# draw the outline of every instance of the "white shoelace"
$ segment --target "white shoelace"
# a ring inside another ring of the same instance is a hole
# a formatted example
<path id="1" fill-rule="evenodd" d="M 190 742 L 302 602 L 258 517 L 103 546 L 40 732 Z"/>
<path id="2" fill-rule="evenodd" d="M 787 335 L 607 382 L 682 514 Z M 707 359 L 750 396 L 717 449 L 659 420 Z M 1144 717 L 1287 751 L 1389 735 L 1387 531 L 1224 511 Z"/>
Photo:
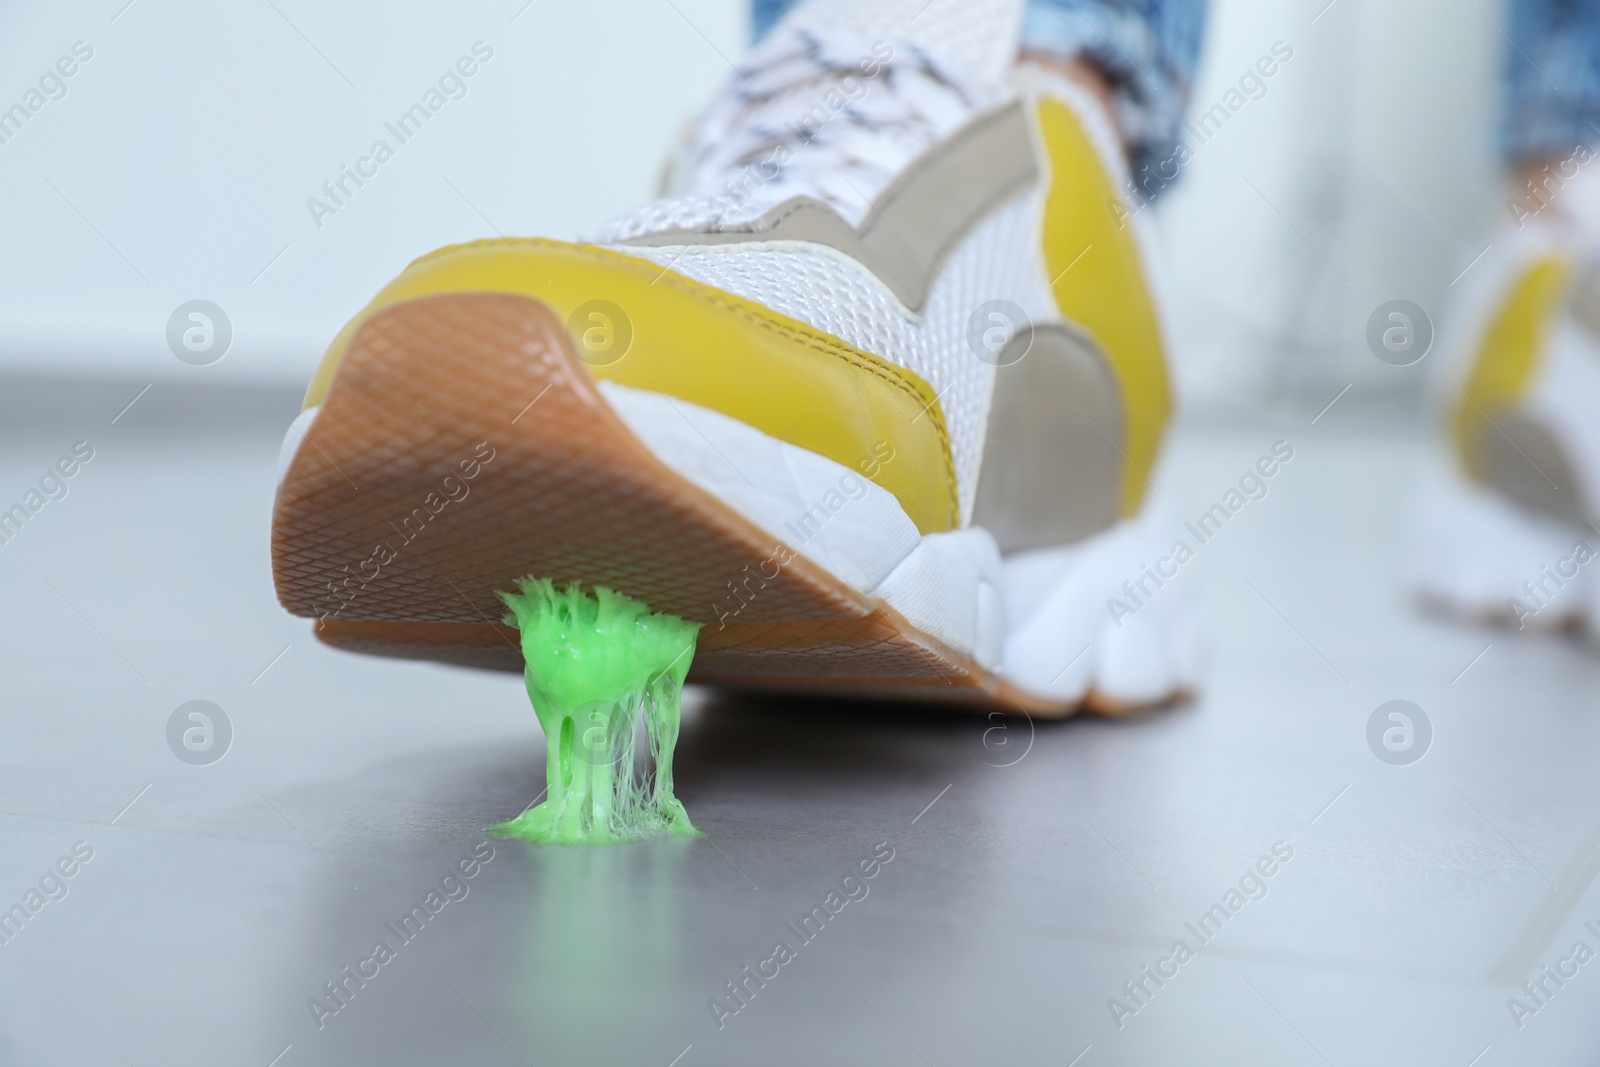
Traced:
<path id="1" fill-rule="evenodd" d="M 746 221 L 793 197 L 805 194 L 830 204 L 855 224 L 863 219 L 873 198 L 909 163 L 977 112 L 1006 99 L 1006 88 L 981 84 L 915 46 L 864 40 L 842 32 L 790 31 L 759 46 L 694 124 L 669 171 L 666 191 L 677 198 L 675 205 L 655 205 L 655 218 L 726 226 Z M 611 229 L 633 230 L 647 223 L 644 217 L 623 217 Z"/>

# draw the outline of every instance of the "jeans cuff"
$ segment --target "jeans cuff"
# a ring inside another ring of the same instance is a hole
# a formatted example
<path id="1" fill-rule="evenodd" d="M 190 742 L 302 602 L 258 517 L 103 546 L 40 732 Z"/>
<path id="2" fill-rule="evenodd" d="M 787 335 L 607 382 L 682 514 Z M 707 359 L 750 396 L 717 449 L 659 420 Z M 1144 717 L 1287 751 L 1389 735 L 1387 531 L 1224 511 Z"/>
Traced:
<path id="1" fill-rule="evenodd" d="M 1130 163 L 1136 173 L 1144 161 L 1166 157 L 1176 148 L 1178 131 L 1190 89 L 1189 80 L 1173 57 L 1166 54 L 1147 17 L 1089 0 L 1076 0 L 1071 11 L 1035 3 L 1028 5 L 1022 28 L 1023 48 L 1071 59 L 1084 59 L 1100 69 L 1110 81 L 1117 120 L 1129 144 Z"/>

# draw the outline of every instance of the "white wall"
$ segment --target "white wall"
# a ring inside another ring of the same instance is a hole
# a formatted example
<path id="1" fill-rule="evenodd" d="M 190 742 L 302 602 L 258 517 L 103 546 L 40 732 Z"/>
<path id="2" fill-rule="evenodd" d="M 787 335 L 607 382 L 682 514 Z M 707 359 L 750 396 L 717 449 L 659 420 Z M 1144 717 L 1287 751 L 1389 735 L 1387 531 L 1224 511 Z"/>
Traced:
<path id="1" fill-rule="evenodd" d="M 1269 81 L 1266 95 L 1243 106 L 1197 154 L 1184 180 L 1159 210 L 1172 258 L 1179 326 L 1185 346 L 1178 367 L 1181 390 L 1193 407 L 1246 406 L 1290 393 L 1329 399 L 1349 382 L 1368 390 L 1415 388 L 1420 376 L 1380 364 L 1364 346 L 1365 321 L 1376 306 L 1395 297 L 1417 301 L 1437 322 L 1447 309 L 1452 280 L 1480 252 L 1504 210 L 1490 138 L 1503 40 L 1487 19 L 1455 0 L 1238 0 L 1212 0 L 1212 21 L 1194 103 L 1208 109 L 1276 40 L 1285 42 L 1295 54 Z M 1473 0 L 1488 18 L 1502 19 L 1501 4 Z"/>
<path id="2" fill-rule="evenodd" d="M 748 32 L 740 0 L 508 0 L 449 4 L 416 0 L 331 4 L 302 0 L 99 0 L 52 2 L 0 4 L 0 108 L 11 106 L 79 39 L 94 50 L 60 98 L 46 103 L 0 150 L 0 370 L 165 379 L 303 382 L 336 329 L 410 259 L 444 243 L 503 233 L 575 237 L 646 198 L 678 125 L 727 73 Z M 232 319 L 235 340 L 225 358 L 210 367 L 178 362 L 165 345 L 166 319 L 179 304 L 198 297 L 218 303 Z M 402 145 L 383 129 L 479 39 L 494 55 L 410 142 Z M 318 229 L 305 202 L 383 137 L 396 155 Z"/>
<path id="3" fill-rule="evenodd" d="M 332 5 L 303 0 L 93 0 L 0 5 L 0 108 L 19 100 L 43 71 L 81 39 L 95 54 L 0 152 L 0 369 L 160 379 L 303 382 L 333 331 L 409 259 L 441 244 L 495 232 L 575 237 L 646 197 L 676 125 L 698 105 L 743 50 L 746 14 L 741 0 L 523 0 L 447 4 L 411 0 Z M 1449 281 L 1481 248 L 1498 204 L 1487 131 L 1501 41 L 1491 25 L 1456 0 L 1288 0 L 1215 0 L 1196 104 L 1207 109 L 1280 39 L 1295 56 L 1203 147 L 1160 213 L 1170 244 L 1183 352 L 1179 383 L 1192 404 L 1245 404 L 1287 392 L 1330 395 L 1348 381 L 1376 388 L 1409 382 L 1373 360 L 1361 343 L 1367 313 L 1388 298 L 1406 296 L 1438 315 Z M 385 127 L 480 38 L 495 54 L 452 100 L 319 230 L 305 202 L 383 136 Z M 167 350 L 164 327 L 173 308 L 196 297 L 219 303 L 234 321 L 234 346 L 214 367 L 187 367 Z M 1498 20 L 1498 4 L 1473 2 Z"/>

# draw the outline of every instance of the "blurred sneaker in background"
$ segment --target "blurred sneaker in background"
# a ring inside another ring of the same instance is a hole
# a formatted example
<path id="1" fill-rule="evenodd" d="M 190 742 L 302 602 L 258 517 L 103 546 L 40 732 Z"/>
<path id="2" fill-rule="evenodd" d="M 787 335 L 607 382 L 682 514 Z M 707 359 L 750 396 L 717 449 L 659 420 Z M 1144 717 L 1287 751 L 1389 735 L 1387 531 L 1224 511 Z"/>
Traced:
<path id="1" fill-rule="evenodd" d="M 1591 565 L 1600 551 L 1600 312 L 1600 176 L 1592 168 L 1595 153 L 1585 145 L 1558 164 L 1528 168 L 1510 205 L 1514 220 L 1497 235 L 1488 253 L 1463 282 L 1453 312 L 1443 328 L 1435 397 L 1448 449 L 1432 470 L 1417 510 L 1414 550 L 1419 590 L 1426 602 L 1453 615 L 1528 630 L 1553 631 L 1600 623 L 1600 568 Z"/>
<path id="2" fill-rule="evenodd" d="M 1483 258 L 1457 282 L 1454 304 L 1442 325 L 1432 398 L 1445 445 L 1429 472 L 1413 524 L 1416 585 L 1425 602 L 1450 614 L 1536 632 L 1600 626 L 1600 569 L 1591 565 L 1600 547 L 1600 234 L 1600 175 L 1594 145 L 1600 134 L 1600 6 L 1549 0 L 1511 0 L 1500 88 L 1499 148 L 1512 182 L 1506 215 Z"/>

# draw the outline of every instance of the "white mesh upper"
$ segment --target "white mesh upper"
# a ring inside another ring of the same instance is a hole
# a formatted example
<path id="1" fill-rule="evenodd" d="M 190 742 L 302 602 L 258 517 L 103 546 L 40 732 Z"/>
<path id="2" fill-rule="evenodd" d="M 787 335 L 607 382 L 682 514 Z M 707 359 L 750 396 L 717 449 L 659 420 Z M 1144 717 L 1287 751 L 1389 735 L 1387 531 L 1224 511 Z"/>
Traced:
<path id="1" fill-rule="evenodd" d="M 1032 192 L 1008 203 L 978 226 L 943 264 L 923 314 L 913 315 L 868 270 L 849 257 L 825 246 L 794 242 L 615 248 L 628 255 L 648 259 L 687 277 L 753 301 L 833 335 L 920 375 L 939 395 L 955 462 L 963 523 L 971 517 L 994 371 L 968 344 L 968 324 L 977 309 L 989 300 L 1004 299 L 1016 304 L 1036 323 L 1060 322 L 1039 247 L 1040 193 Z"/>
<path id="2" fill-rule="evenodd" d="M 976 78 L 906 40 L 870 40 L 840 27 L 812 28 L 781 28 L 754 50 L 687 130 L 674 155 L 663 191 L 674 199 L 621 217 L 604 230 L 598 240 L 621 240 L 674 225 L 709 230 L 739 228 L 798 195 L 821 200 L 857 226 L 869 214 L 871 201 L 908 165 L 976 115 L 1008 100 L 1012 93 L 1003 81 Z"/>
<path id="3" fill-rule="evenodd" d="M 648 204 L 608 224 L 595 242 L 609 245 L 670 231 L 714 232 L 758 217 L 769 207 L 802 195 L 824 201 L 857 225 L 871 209 L 868 202 L 908 164 L 974 118 L 1012 97 L 1004 79 L 1015 58 L 1023 0 L 808 0 L 794 9 L 750 57 L 696 122 L 674 166 L 673 185 L 684 194 Z M 912 371 L 936 391 L 951 442 L 963 524 L 971 518 L 994 372 L 968 342 L 969 324 L 982 304 L 1002 299 L 1018 306 L 1037 324 L 1060 321 L 1039 247 L 1042 191 L 1033 190 L 1000 207 L 977 226 L 942 263 L 923 313 L 912 313 L 862 264 L 827 246 L 802 242 L 743 240 L 720 244 L 616 247 L 620 251 L 771 308 Z M 784 147 L 782 167 L 761 166 L 776 146 Z"/>
<path id="4" fill-rule="evenodd" d="M 622 242 L 650 234 L 673 230 L 704 231 L 718 228 L 725 220 L 725 209 L 720 201 L 712 197 L 686 195 L 662 198 L 640 206 L 608 222 L 594 237 L 594 242 L 603 244 Z"/>
<path id="5" fill-rule="evenodd" d="M 997 81 L 1003 79 L 1017 56 L 1025 0 L 807 0 L 793 8 L 774 32 L 796 27 L 811 30 L 845 30 L 870 40 L 907 41 L 979 78 Z"/>

